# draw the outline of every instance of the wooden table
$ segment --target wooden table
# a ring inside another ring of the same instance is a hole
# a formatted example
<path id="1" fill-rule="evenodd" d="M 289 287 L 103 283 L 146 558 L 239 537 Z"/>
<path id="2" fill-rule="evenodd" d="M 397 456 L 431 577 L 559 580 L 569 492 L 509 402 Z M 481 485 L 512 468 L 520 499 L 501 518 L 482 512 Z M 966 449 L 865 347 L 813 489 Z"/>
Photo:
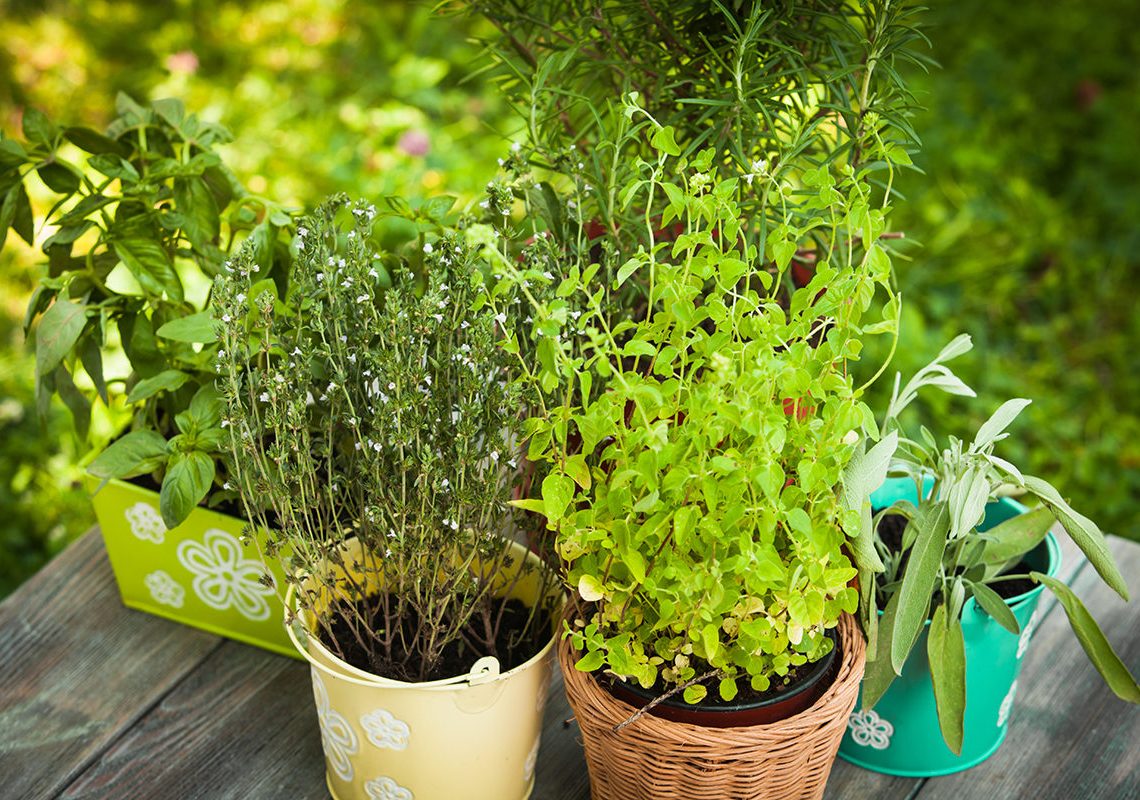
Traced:
<path id="1" fill-rule="evenodd" d="M 319 738 L 307 665 L 121 607 L 99 532 L 92 530 L 0 605 L 0 799 L 18 800 L 99 798 L 173 800 L 327 800 Z M 1010 732 L 1000 752 L 979 767 L 958 775 L 926 780 L 883 777 L 837 761 L 825 797 L 885 800 L 956 800 L 1016 798 L 1080 800 L 1140 800 L 1140 710 L 1115 700 L 1086 659 L 1048 592 L 1042 601 L 1046 614 L 1025 661 Z M 534 800 L 588 800 L 588 781 L 577 733 L 559 681 L 555 681 L 547 711 Z M 1083 598 L 1133 672 L 1140 672 L 1140 602 L 1120 603 L 1069 546 L 1063 574 Z M 1140 546 L 1114 539 L 1111 546 L 1134 591 L 1140 590 Z"/>

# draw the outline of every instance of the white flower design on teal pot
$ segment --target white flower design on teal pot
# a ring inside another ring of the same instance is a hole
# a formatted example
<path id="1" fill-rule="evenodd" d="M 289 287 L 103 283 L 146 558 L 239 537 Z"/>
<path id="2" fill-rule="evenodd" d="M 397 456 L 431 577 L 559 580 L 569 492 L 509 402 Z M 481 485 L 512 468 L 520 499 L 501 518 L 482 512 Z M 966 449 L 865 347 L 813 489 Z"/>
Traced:
<path id="1" fill-rule="evenodd" d="M 241 546 L 235 537 L 219 529 L 207 530 L 203 543 L 188 540 L 181 543 L 176 551 L 181 564 L 195 575 L 192 586 L 196 594 L 206 605 L 218 610 L 233 608 L 251 621 L 266 620 L 270 614 L 270 607 L 265 597 L 274 593 L 274 586 L 261 583 L 267 572 L 262 562 L 244 558 Z"/>
<path id="2" fill-rule="evenodd" d="M 1010 715 L 1018 686 L 1017 680 L 1014 680 L 1007 694 L 1002 701 L 999 708 L 997 719 L 997 727 L 1003 727 L 1006 723 Z"/>
<path id="3" fill-rule="evenodd" d="M 408 789 L 401 786 L 389 777 L 380 777 L 366 782 L 365 787 L 369 800 L 414 800 L 413 793 Z"/>
<path id="4" fill-rule="evenodd" d="M 894 731 L 892 723 L 880 717 L 878 713 L 871 709 L 853 712 L 848 719 L 848 725 L 853 741 L 857 744 L 879 750 L 887 749 Z"/>
<path id="5" fill-rule="evenodd" d="M 125 518 L 133 535 L 139 539 L 157 544 L 163 543 L 167 529 L 161 517 L 154 507 L 144 502 L 139 502 L 125 510 Z"/>
<path id="6" fill-rule="evenodd" d="M 1016 654 L 1017 659 L 1022 658 L 1034 634 L 1036 628 L 1039 622 L 1039 607 L 1033 613 L 1021 632 L 1018 643 L 1018 648 Z"/>
<path id="7" fill-rule="evenodd" d="M 359 740 L 353 728 L 344 716 L 332 708 L 327 690 L 316 668 L 311 667 L 313 689 L 322 741 L 322 747 L 329 766 L 338 777 L 345 781 L 351 781 L 355 775 L 350 757 L 359 752 Z"/>
<path id="8" fill-rule="evenodd" d="M 410 735 L 410 727 L 385 709 L 377 709 L 361 717 L 360 722 L 370 742 L 378 748 L 397 750 L 404 750 L 408 747 Z"/>
<path id="9" fill-rule="evenodd" d="M 185 591 L 169 574 L 162 570 L 158 570 L 147 575 L 144 579 L 144 583 L 150 592 L 152 598 L 159 604 L 170 606 L 177 609 L 184 605 Z"/>

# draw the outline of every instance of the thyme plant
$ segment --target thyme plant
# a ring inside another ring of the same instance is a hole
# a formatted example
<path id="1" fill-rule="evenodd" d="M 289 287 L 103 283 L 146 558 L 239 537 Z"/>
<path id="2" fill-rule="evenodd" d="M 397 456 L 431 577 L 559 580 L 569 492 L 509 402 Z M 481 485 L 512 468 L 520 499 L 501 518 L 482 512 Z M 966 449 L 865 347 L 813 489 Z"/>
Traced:
<path id="1" fill-rule="evenodd" d="M 461 232 L 444 227 L 437 219 L 447 209 L 434 202 L 414 213 L 401 202 L 390 203 L 419 226 L 419 235 L 405 254 L 380 253 L 371 235 L 376 208 L 340 196 L 330 199 L 297 227 L 295 264 L 287 296 L 279 297 L 274 283 L 263 276 L 249 248 L 243 248 L 214 288 L 224 350 L 219 355 L 235 475 L 251 524 L 267 529 L 269 555 L 282 559 L 303 611 L 315 613 L 322 641 L 343 657 L 353 649 L 364 654 L 362 666 L 380 675 L 403 680 L 435 679 L 449 649 L 469 664 L 483 656 L 510 657 L 501 647 L 503 569 L 514 564 L 509 538 L 526 522 L 507 504 L 518 479 L 516 445 L 522 433 L 524 404 L 520 386 L 507 373 L 509 355 L 498 346 L 508 313 L 493 314 L 479 303 L 486 293 L 482 263 Z M 329 566 L 343 563 L 342 544 L 354 536 L 364 555 L 358 567 L 383 589 L 335 579 Z M 505 648 L 511 651 L 547 637 L 546 608 L 534 607 L 523 630 Z M 315 589 L 304 590 L 306 577 L 318 582 Z"/>

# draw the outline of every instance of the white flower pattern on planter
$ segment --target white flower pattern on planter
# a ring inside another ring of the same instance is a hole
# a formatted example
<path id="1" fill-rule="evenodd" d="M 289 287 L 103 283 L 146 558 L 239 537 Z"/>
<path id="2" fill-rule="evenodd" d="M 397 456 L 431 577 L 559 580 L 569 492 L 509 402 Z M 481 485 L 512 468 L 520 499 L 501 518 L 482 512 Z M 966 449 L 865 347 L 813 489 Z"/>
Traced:
<path id="1" fill-rule="evenodd" d="M 133 535 L 139 539 L 157 544 L 163 543 L 167 529 L 159 513 L 150 504 L 139 502 L 125 510 L 125 518 Z"/>
<path id="2" fill-rule="evenodd" d="M 1014 680 L 1007 694 L 1002 701 L 999 709 L 996 723 L 999 728 L 1005 725 L 1010 715 L 1018 686 L 1017 680 Z"/>
<path id="3" fill-rule="evenodd" d="M 531 749 L 528 754 L 524 764 L 524 781 L 528 783 L 532 780 L 537 762 L 537 758 L 539 750 L 541 737 L 541 733 L 536 738 Z"/>
<path id="4" fill-rule="evenodd" d="M 1030 641 L 1040 620 L 1039 614 L 1040 608 L 1036 608 L 1021 632 L 1018 643 L 1016 655 L 1018 659 L 1022 658 L 1027 649 Z"/>
<path id="5" fill-rule="evenodd" d="M 177 555 L 182 565 L 195 575 L 192 586 L 198 597 L 207 605 L 220 611 L 232 607 L 252 622 L 268 619 L 271 610 L 265 597 L 275 592 L 273 587 L 262 584 L 260 579 L 267 573 L 263 564 L 258 561 L 244 558 L 241 546 L 235 537 L 219 529 L 209 529 L 202 543 L 190 540 L 184 541 L 178 546 Z"/>
<path id="6" fill-rule="evenodd" d="M 410 727 L 385 709 L 377 709 L 361 717 L 360 722 L 370 742 L 378 748 L 402 751 L 408 747 L 410 736 Z"/>
<path id="7" fill-rule="evenodd" d="M 848 719 L 848 725 L 853 741 L 858 745 L 871 747 L 878 750 L 888 749 L 894 730 L 892 724 L 878 715 L 872 708 L 867 710 L 853 712 Z"/>
<path id="8" fill-rule="evenodd" d="M 414 800 L 413 793 L 408 789 L 401 786 L 389 777 L 381 777 L 367 782 L 364 787 L 368 795 L 369 800 Z"/>
<path id="9" fill-rule="evenodd" d="M 344 781 L 351 781 L 355 775 L 350 756 L 359 753 L 359 741 L 353 728 L 346 718 L 331 707 L 327 690 L 316 668 L 311 666 L 312 682 L 324 754 L 329 765 L 335 774 Z"/>
<path id="10" fill-rule="evenodd" d="M 184 605 L 185 591 L 169 574 L 162 570 L 158 570 L 149 574 L 144 578 L 144 582 L 155 602 L 178 609 Z"/>

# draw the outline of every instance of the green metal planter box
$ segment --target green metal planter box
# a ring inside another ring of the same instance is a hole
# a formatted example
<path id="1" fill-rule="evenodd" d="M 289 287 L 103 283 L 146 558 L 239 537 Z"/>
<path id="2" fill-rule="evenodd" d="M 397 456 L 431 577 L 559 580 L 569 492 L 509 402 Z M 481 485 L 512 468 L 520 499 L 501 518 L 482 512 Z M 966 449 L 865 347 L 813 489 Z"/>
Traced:
<path id="1" fill-rule="evenodd" d="M 926 629 L 922 632 L 902 671 L 873 709 L 863 710 L 860 696 L 839 749 L 841 759 L 880 773 L 909 777 L 934 777 L 969 769 L 990 757 L 1005 739 L 1022 660 L 1037 623 L 1036 611 L 1043 586 L 1039 585 L 1032 590 L 1007 601 L 1020 626 L 1020 636 L 1009 633 L 977 606 L 972 597 L 963 606 L 962 622 L 966 659 L 966 698 L 962 754 L 956 756 L 945 744 L 938 724 L 927 656 Z M 1032 568 L 1054 577 L 1060 566 L 1060 549 L 1052 533 L 1025 558 Z M 891 479 L 871 497 L 873 507 L 884 507 L 899 499 L 917 500 L 913 479 Z M 988 506 L 980 531 L 1026 511 L 1026 507 L 1007 498 Z"/>
<path id="2" fill-rule="evenodd" d="M 285 632 L 283 603 L 276 586 L 284 590 L 283 575 L 278 565 L 267 566 L 260 557 L 257 544 L 241 545 L 242 520 L 200 507 L 195 509 L 184 523 L 167 530 L 160 515 L 158 493 L 123 481 L 108 481 L 100 490 L 98 479 L 89 479 L 94 508 L 124 605 L 281 654 L 299 659 Z"/>

